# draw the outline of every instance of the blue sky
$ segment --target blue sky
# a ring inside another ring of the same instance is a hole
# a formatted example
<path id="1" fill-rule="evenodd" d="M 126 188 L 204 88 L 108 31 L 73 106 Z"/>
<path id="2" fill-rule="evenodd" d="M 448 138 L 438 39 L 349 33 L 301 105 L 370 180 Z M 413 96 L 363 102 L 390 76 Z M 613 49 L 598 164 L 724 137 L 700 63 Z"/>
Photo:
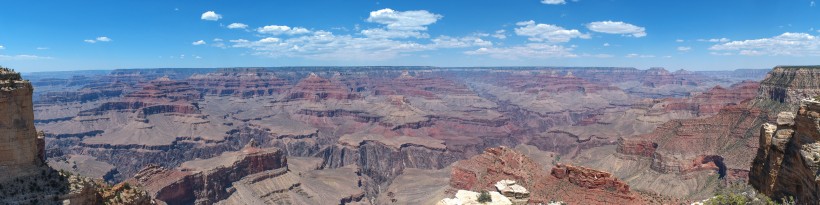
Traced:
<path id="1" fill-rule="evenodd" d="M 174 67 L 310 66 L 404 65 L 455 66 L 592 66 L 665 67 L 671 70 L 729 70 L 739 68 L 769 68 L 776 65 L 820 64 L 820 10 L 813 0 L 765 1 L 736 0 L 732 1 L 570 0 L 386 1 L 340 0 L 336 1 L 3 1 L 0 16 L 0 64 L 23 72 L 69 70 Z"/>

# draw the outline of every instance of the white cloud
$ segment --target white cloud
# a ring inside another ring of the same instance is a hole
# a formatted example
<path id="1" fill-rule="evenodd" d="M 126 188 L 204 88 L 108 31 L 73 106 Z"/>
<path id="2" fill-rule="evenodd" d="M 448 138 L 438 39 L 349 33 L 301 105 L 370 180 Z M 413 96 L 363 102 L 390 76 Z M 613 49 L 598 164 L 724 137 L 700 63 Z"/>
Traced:
<path id="1" fill-rule="evenodd" d="M 566 4 L 565 0 L 541 0 L 541 3 L 544 4 L 557 5 L 562 4 Z"/>
<path id="2" fill-rule="evenodd" d="M 379 28 L 373 29 L 366 29 L 361 31 L 361 34 L 373 38 L 407 38 L 411 37 L 418 38 L 429 38 L 429 34 L 417 31 L 407 30 L 387 30 Z"/>
<path id="3" fill-rule="evenodd" d="M 466 51 L 465 54 L 470 55 L 488 55 L 491 57 L 501 59 L 509 59 L 513 60 L 522 58 L 535 59 L 558 58 L 565 58 L 578 57 L 577 55 L 572 53 L 572 48 L 567 48 L 560 45 L 553 45 L 542 43 L 530 43 L 525 45 L 501 48 L 485 47 L 470 51 Z"/>
<path id="4" fill-rule="evenodd" d="M 388 8 L 370 12 L 370 15 L 366 21 L 385 25 L 385 27 L 360 30 L 360 33 L 370 38 L 381 38 L 385 39 L 390 38 L 429 38 L 429 34 L 426 34 L 427 26 L 436 22 L 437 20 L 442 18 L 442 15 L 434 14 L 424 10 L 408 11 L 396 11 Z"/>
<path id="5" fill-rule="evenodd" d="M 84 40 L 84 42 L 89 43 L 105 42 L 109 42 L 113 40 L 109 38 L 104 36 L 103 36 L 92 39 L 88 39 Z"/>
<path id="6" fill-rule="evenodd" d="M 699 39 L 696 41 L 705 42 L 711 42 L 715 43 L 719 42 L 721 43 L 730 41 L 730 39 L 726 38 L 713 38 L 711 39 Z"/>
<path id="7" fill-rule="evenodd" d="M 227 47 L 224 42 L 224 40 L 220 38 L 215 38 L 214 37 L 213 42 L 211 45 L 215 47 L 222 48 L 227 48 Z"/>
<path id="8" fill-rule="evenodd" d="M 724 56 L 729 56 L 734 54 L 730 52 L 729 52 L 710 52 L 711 55 Z"/>
<path id="9" fill-rule="evenodd" d="M 502 30 L 504 29 L 500 30 L 495 31 L 495 32 L 492 36 L 498 39 L 506 39 L 506 37 L 507 37 L 505 33 L 506 33 L 506 30 Z"/>
<path id="10" fill-rule="evenodd" d="M 317 31 L 310 35 L 306 35 L 292 38 L 275 40 L 272 38 L 267 38 L 256 41 L 251 41 L 243 39 L 230 40 L 229 42 L 233 43 L 232 47 L 243 48 L 248 48 L 254 50 L 252 54 L 261 56 L 274 57 L 300 57 L 313 59 L 336 60 L 383 60 L 393 58 L 400 53 L 427 50 L 427 46 L 412 42 L 403 42 L 386 39 L 360 38 L 356 38 L 349 35 L 338 36 L 326 31 Z"/>
<path id="11" fill-rule="evenodd" d="M 691 50 L 691 47 L 680 46 L 678 47 L 677 48 L 678 51 L 687 52 Z"/>
<path id="12" fill-rule="evenodd" d="M 192 45 L 203 45 L 207 43 L 203 40 L 199 40 L 194 42 L 193 41 Z"/>
<path id="13" fill-rule="evenodd" d="M 47 50 L 50 48 L 46 47 L 38 47 L 35 49 L 40 50 Z M 0 47 L 2 47 L 1 45 Z"/>
<path id="14" fill-rule="evenodd" d="M 603 46 L 606 47 L 610 46 L 610 44 L 608 43 L 604 43 Z"/>
<path id="15" fill-rule="evenodd" d="M 605 21 L 599 21 L 597 22 L 592 22 L 586 25 L 588 29 L 596 32 L 612 34 L 621 34 L 625 36 L 630 36 L 638 38 L 643 37 L 647 35 L 644 27 L 640 27 L 635 25 L 623 22 Z"/>
<path id="16" fill-rule="evenodd" d="M 681 43 L 685 41 L 682 39 L 676 39 L 676 42 Z"/>
<path id="17" fill-rule="evenodd" d="M 264 34 L 278 35 L 285 34 L 290 35 L 294 35 L 310 33 L 311 32 L 307 29 L 302 27 L 294 27 L 292 28 L 288 26 L 280 25 L 270 25 L 259 28 L 256 28 L 257 32 Z"/>
<path id="18" fill-rule="evenodd" d="M 241 39 L 225 40 L 225 42 L 213 40 L 212 46 L 223 47 L 245 48 L 251 51 L 247 54 L 275 58 L 300 58 L 321 60 L 364 61 L 380 61 L 408 55 L 414 52 L 453 48 L 481 47 L 492 47 L 493 43 L 481 37 L 490 37 L 490 34 L 475 33 L 469 36 L 459 37 L 441 36 L 428 40 L 421 40 L 431 36 L 426 32 L 428 26 L 443 17 L 426 11 L 395 11 L 388 8 L 371 12 L 370 16 L 366 21 L 381 24 L 375 28 L 360 29 L 358 25 L 353 28 L 359 33 L 339 35 L 323 30 L 310 31 L 304 28 L 275 25 L 266 26 L 256 29 L 257 32 L 265 34 L 305 34 L 303 35 L 287 35 L 264 37 L 255 40 Z M 419 38 L 419 40 L 401 40 L 405 38 Z"/>
<path id="19" fill-rule="evenodd" d="M 4 50 L 6 48 L 2 45 L 0 45 L 0 50 Z"/>
<path id="20" fill-rule="evenodd" d="M 426 26 L 434 23 L 443 17 L 442 15 L 431 13 L 425 10 L 405 11 L 397 11 L 387 8 L 370 12 L 370 15 L 366 21 L 375 23 L 384 24 L 389 30 L 427 30 Z"/>
<path id="21" fill-rule="evenodd" d="M 589 34 L 584 34 L 579 31 L 574 29 L 568 30 L 558 26 L 547 24 L 537 24 L 531 20 L 529 21 L 519 22 L 515 24 L 522 27 L 514 29 L 516 34 L 520 36 L 527 36 L 530 41 L 542 42 L 542 41 L 546 40 L 550 42 L 567 42 L 574 38 L 581 38 L 586 39 L 590 38 Z"/>
<path id="22" fill-rule="evenodd" d="M 52 59 L 51 57 L 47 57 L 32 55 L 0 55 L 0 60 L 37 60 Z"/>
<path id="23" fill-rule="evenodd" d="M 631 58 L 654 58 L 655 56 L 653 55 L 639 54 L 632 53 L 627 55 L 624 57 Z"/>
<path id="24" fill-rule="evenodd" d="M 810 7 L 815 7 L 816 4 L 815 1 L 811 1 L 810 3 Z"/>
<path id="25" fill-rule="evenodd" d="M 213 11 L 206 11 L 208 12 L 204 12 L 201 16 L 201 19 L 204 20 L 212 21 L 216 21 L 222 18 L 222 15 L 218 14 Z"/>
<path id="26" fill-rule="evenodd" d="M 493 45 L 492 42 L 484 40 L 479 37 L 474 36 L 470 36 L 458 38 L 447 36 L 441 36 L 431 40 L 433 41 L 432 48 L 458 48 L 478 46 L 487 47 Z"/>
<path id="27" fill-rule="evenodd" d="M 232 29 L 245 29 L 249 26 L 248 25 L 241 23 L 232 23 L 228 25 L 227 28 Z"/>
<path id="28" fill-rule="evenodd" d="M 774 37 L 739 41 L 733 41 L 714 45 L 709 48 L 710 50 L 719 51 L 732 51 L 740 55 L 758 56 L 762 55 L 773 56 L 820 56 L 820 36 L 815 36 L 805 33 L 791 33 L 787 32 Z"/>

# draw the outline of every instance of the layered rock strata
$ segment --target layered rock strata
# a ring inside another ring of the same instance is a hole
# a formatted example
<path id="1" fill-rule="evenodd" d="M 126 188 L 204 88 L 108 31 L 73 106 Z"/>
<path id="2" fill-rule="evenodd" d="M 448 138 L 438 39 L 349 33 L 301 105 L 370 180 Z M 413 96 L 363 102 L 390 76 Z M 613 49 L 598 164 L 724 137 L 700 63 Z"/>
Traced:
<path id="1" fill-rule="evenodd" d="M 273 148 L 257 148 L 250 145 L 237 152 L 229 152 L 213 158 L 189 161 L 174 169 L 169 169 L 156 166 L 149 166 L 137 173 L 131 181 L 144 186 L 149 193 L 161 203 L 174 204 L 212 204 L 228 198 L 231 194 L 230 188 L 232 184 L 246 176 L 265 171 L 279 169 L 287 169 L 287 159 L 280 150 Z"/>
<path id="2" fill-rule="evenodd" d="M 34 116 L 32 98 L 33 88 L 31 84 L 20 77 L 20 74 L 8 69 L 0 67 L 0 114 L 0 148 L 0 174 L 0 182 L 4 182 L 11 179 L 34 174 L 28 171 L 37 168 L 43 164 L 44 138 L 38 135 L 34 125 Z"/>
<path id="3" fill-rule="evenodd" d="M 779 113 L 775 124 L 767 123 L 760 127 L 759 147 L 751 169 L 749 183 L 758 190 L 774 199 L 779 199 L 792 196 L 798 204 L 820 204 L 820 102 L 812 99 L 802 100 L 797 113 L 785 112 Z"/>

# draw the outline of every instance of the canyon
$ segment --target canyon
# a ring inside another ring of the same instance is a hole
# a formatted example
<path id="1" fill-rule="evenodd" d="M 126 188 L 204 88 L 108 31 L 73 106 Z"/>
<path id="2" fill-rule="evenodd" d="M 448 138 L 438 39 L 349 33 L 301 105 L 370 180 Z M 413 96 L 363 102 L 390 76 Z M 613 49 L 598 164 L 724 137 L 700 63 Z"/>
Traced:
<path id="1" fill-rule="evenodd" d="M 130 69 L 87 73 L 62 79 L 39 72 L 25 75 L 38 87 L 33 94 L 33 123 L 44 135 L 43 155 L 49 166 L 110 183 L 126 182 L 145 189 L 158 203 L 179 204 L 328 204 L 433 204 L 462 190 L 478 191 L 508 177 L 533 192 L 529 201 L 546 203 L 560 200 L 571 204 L 613 200 L 631 204 L 688 202 L 710 197 L 722 180 L 747 180 L 756 144 L 752 131 L 769 119 L 768 111 L 782 103 L 761 102 L 759 91 L 775 85 L 787 88 L 802 84 L 787 85 L 759 83 L 767 73 L 751 69 L 728 72 L 667 71 L 663 69 L 527 67 L 512 68 L 366 67 L 283 67 L 275 68 L 181 69 Z M 542 194 L 540 187 L 567 187 L 563 190 Z M 664 179 L 673 185 L 659 188 Z M 487 164 L 471 169 L 467 164 Z M 259 159 L 275 165 L 258 164 Z M 511 173 L 496 176 L 484 173 Z"/>

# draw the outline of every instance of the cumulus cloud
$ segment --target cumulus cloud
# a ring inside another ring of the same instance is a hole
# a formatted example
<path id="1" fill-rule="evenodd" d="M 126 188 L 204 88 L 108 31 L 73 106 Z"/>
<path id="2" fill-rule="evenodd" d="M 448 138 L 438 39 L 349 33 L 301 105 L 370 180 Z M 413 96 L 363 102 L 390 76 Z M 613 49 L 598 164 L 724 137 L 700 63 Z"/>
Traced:
<path id="1" fill-rule="evenodd" d="M 470 55 L 487 55 L 494 58 L 503 59 L 508 59 L 512 60 L 524 58 L 531 59 L 561 58 L 576 57 L 578 56 L 571 52 L 572 48 L 564 47 L 560 45 L 554 45 L 542 43 L 529 43 L 524 45 L 500 48 L 486 47 L 482 47 L 478 49 L 470 51 L 466 51 L 465 54 Z"/>
<path id="2" fill-rule="evenodd" d="M 192 45 L 204 45 L 207 43 L 203 40 L 200 40 L 193 42 Z"/>
<path id="3" fill-rule="evenodd" d="M 606 47 L 610 46 L 610 44 L 608 43 L 604 43 L 603 46 Z"/>
<path id="4" fill-rule="evenodd" d="M 484 40 L 479 37 L 475 36 L 470 36 L 458 38 L 454 37 L 446 36 L 441 36 L 432 40 L 433 44 L 430 46 L 433 48 L 458 48 L 478 46 L 483 46 L 485 47 L 493 45 L 492 42 Z"/>
<path id="5" fill-rule="evenodd" d="M 541 3 L 544 4 L 557 5 L 562 4 L 566 4 L 566 1 L 564 0 L 542 0 Z"/>
<path id="6" fill-rule="evenodd" d="M 734 41 L 713 45 L 709 49 L 714 51 L 733 52 L 733 54 L 752 56 L 768 55 L 769 56 L 820 56 L 820 36 L 815 36 L 805 33 L 791 33 L 787 32 L 774 37 L 739 41 Z"/>
<path id="7" fill-rule="evenodd" d="M 495 31 L 495 32 L 492 36 L 498 39 L 506 39 L 506 37 L 507 37 L 505 33 L 506 33 L 506 30 L 502 30 L 504 29 L 500 30 Z"/>
<path id="8" fill-rule="evenodd" d="M 50 57 L 46 57 L 34 55 L 27 55 L 23 54 L 25 55 L 0 55 L 0 60 L 34 60 L 53 59 Z"/>
<path id="9" fill-rule="evenodd" d="M 84 40 L 84 42 L 89 43 L 105 42 L 109 42 L 113 40 L 105 36 L 101 36 L 94 39 L 88 39 Z"/>
<path id="10" fill-rule="evenodd" d="M 686 52 L 691 50 L 691 47 L 680 46 L 678 47 L 677 48 L 678 51 Z"/>
<path id="11" fill-rule="evenodd" d="M 366 21 L 375 23 L 384 24 L 388 29 L 397 30 L 427 30 L 426 26 L 434 23 L 443 17 L 442 15 L 431 13 L 425 10 L 407 11 L 396 11 L 389 8 L 379 10 L 370 12 L 370 15 Z"/>
<path id="12" fill-rule="evenodd" d="M 201 16 L 201 19 L 204 20 L 212 21 L 216 21 L 222 18 L 222 15 L 218 14 L 213 11 L 206 11 L 208 12 L 204 12 Z"/>
<path id="13" fill-rule="evenodd" d="M 676 42 L 681 43 L 685 41 L 682 39 L 676 39 Z"/>
<path id="14" fill-rule="evenodd" d="M 584 34 L 579 31 L 574 29 L 570 30 L 562 28 L 563 27 L 547 24 L 537 24 L 532 20 L 515 23 L 519 27 L 514 29 L 516 34 L 520 36 L 527 36 L 530 41 L 543 42 L 541 41 L 558 42 L 567 42 L 574 38 L 581 38 L 586 39 L 590 38 L 589 34 Z"/>
<path id="15" fill-rule="evenodd" d="M 269 25 L 259 28 L 257 28 L 257 32 L 264 34 L 279 35 L 283 34 L 292 35 L 305 34 L 311 32 L 307 29 L 302 27 L 294 27 L 292 28 L 288 26 L 280 25 Z"/>
<path id="16" fill-rule="evenodd" d="M 434 23 L 443 17 L 438 14 L 431 13 L 425 10 L 407 11 L 396 11 L 388 8 L 370 12 L 370 16 L 365 20 L 368 22 L 376 23 L 384 25 L 384 27 L 380 28 L 365 29 L 360 31 L 360 33 L 371 38 L 429 38 L 429 34 L 426 34 L 427 26 Z"/>
<path id="17" fill-rule="evenodd" d="M 638 38 L 646 36 L 647 34 L 644 27 L 640 27 L 635 25 L 623 22 L 617 21 L 619 22 L 611 21 L 600 21 L 596 22 L 592 22 L 586 25 L 589 30 L 602 33 L 615 34 L 620 34 L 626 36 L 630 36 Z"/>
<path id="18" fill-rule="evenodd" d="M 0 50 L 2 50 L 6 48 L 2 45 L 0 45 Z"/>
<path id="19" fill-rule="evenodd" d="M 245 29 L 249 26 L 248 25 L 241 23 L 232 23 L 228 25 L 227 28 L 232 29 Z"/>
<path id="20" fill-rule="evenodd" d="M 356 26 L 357 33 L 351 34 L 335 34 L 329 31 L 319 30 L 311 31 L 304 28 L 275 25 L 265 26 L 255 30 L 263 34 L 272 34 L 272 36 L 263 36 L 258 39 L 237 39 L 221 41 L 214 40 L 212 46 L 219 44 L 224 47 L 244 48 L 251 50 L 249 54 L 254 55 L 274 58 L 285 57 L 289 58 L 293 57 L 322 60 L 335 60 L 354 61 L 359 60 L 372 61 L 387 60 L 414 52 L 453 48 L 482 47 L 492 47 L 493 43 L 481 37 L 489 37 L 489 34 L 475 34 L 460 37 L 442 36 L 436 37 L 429 40 L 430 36 L 426 31 L 428 25 L 434 23 L 443 16 L 425 11 L 396 11 L 389 8 L 370 12 L 370 17 L 364 21 L 380 24 L 377 28 L 360 29 Z M 406 38 L 420 38 L 417 40 L 403 40 Z"/>
<path id="21" fill-rule="evenodd" d="M 719 42 L 721 43 L 730 41 L 730 39 L 726 38 L 714 38 L 712 39 L 699 39 L 696 41 L 705 42 L 712 42 L 714 43 Z"/>

